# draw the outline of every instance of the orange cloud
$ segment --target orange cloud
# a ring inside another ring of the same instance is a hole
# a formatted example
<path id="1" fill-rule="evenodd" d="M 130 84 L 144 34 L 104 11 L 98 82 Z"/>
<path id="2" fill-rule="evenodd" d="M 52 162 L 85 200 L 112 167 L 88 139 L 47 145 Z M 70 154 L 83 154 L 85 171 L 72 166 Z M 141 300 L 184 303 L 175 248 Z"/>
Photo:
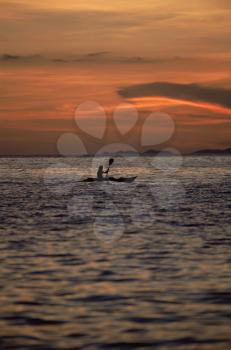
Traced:
<path id="1" fill-rule="evenodd" d="M 175 99 L 167 98 L 163 96 L 164 97 L 154 97 L 150 98 L 148 97 L 134 98 L 128 99 L 137 105 L 136 106 L 139 108 L 155 108 L 155 110 L 161 108 L 177 106 L 181 107 L 182 106 L 188 106 L 201 108 L 213 111 L 215 113 L 221 113 L 231 115 L 231 108 L 226 108 L 219 105 L 214 104 L 210 103 L 193 101 L 189 101 L 181 99 Z"/>

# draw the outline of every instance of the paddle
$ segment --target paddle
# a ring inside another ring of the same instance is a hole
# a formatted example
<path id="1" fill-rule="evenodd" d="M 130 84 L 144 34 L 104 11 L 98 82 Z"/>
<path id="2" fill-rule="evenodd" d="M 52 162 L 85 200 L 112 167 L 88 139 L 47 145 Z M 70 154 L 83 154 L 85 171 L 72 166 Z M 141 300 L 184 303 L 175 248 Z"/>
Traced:
<path id="1" fill-rule="evenodd" d="M 109 159 L 109 164 L 108 169 L 104 172 L 108 174 L 110 169 L 110 166 L 114 163 L 114 159 L 112 158 Z"/>
<path id="2" fill-rule="evenodd" d="M 109 160 L 109 167 L 113 164 L 114 160 L 115 159 L 111 158 Z"/>

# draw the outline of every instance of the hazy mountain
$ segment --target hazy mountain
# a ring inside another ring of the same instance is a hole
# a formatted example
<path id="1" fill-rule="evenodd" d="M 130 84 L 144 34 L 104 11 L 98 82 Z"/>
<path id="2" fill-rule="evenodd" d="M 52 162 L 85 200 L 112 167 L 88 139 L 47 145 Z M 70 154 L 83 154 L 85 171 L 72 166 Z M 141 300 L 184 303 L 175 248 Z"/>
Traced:
<path id="1" fill-rule="evenodd" d="M 200 155 L 204 156 L 205 154 L 205 156 L 214 155 L 231 155 L 231 148 L 227 148 L 229 149 L 220 150 L 216 149 L 212 149 L 200 150 L 192 153 L 191 155 Z"/>

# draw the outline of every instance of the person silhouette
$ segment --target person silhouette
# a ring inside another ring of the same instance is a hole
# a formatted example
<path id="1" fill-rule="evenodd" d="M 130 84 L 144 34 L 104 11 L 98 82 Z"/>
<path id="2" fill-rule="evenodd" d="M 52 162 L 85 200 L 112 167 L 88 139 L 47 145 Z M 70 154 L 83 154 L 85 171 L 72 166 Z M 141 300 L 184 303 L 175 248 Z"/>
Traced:
<path id="1" fill-rule="evenodd" d="M 103 167 L 104 166 L 100 165 L 97 172 L 97 179 L 101 181 L 104 179 L 103 174 L 107 174 L 106 175 L 107 178 L 110 170 L 110 166 L 113 164 L 114 160 L 115 159 L 111 158 L 109 160 L 109 165 L 107 169 L 108 170 L 103 171 Z"/>
<path id="2" fill-rule="evenodd" d="M 103 166 L 101 165 L 100 165 L 97 172 L 97 179 L 101 181 L 103 180 L 103 172 L 104 174 L 103 170 Z"/>

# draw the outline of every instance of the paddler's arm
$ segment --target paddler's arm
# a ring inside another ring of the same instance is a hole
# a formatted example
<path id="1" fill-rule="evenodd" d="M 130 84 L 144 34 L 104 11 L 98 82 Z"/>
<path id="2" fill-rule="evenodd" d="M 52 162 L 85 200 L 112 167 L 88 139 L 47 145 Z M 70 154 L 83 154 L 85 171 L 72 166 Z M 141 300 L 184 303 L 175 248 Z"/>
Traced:
<path id="1" fill-rule="evenodd" d="M 109 167 L 106 171 L 103 171 L 104 174 L 108 174 L 110 169 Z"/>

